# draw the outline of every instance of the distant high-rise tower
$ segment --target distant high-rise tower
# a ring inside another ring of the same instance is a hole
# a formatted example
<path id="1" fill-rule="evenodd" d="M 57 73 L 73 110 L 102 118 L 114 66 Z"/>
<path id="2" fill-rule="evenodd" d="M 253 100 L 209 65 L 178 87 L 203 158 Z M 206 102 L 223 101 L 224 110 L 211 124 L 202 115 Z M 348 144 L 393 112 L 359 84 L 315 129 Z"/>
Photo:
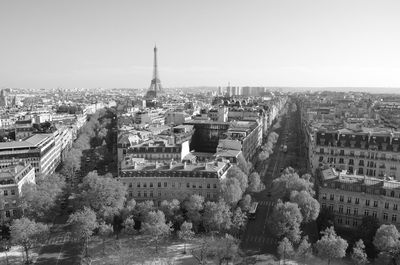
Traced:
<path id="1" fill-rule="evenodd" d="M 154 60 L 153 73 L 153 77 L 151 81 L 151 84 L 147 92 L 146 96 L 149 98 L 154 98 L 158 96 L 156 95 L 163 92 L 160 79 L 159 80 L 157 61 L 157 48 L 155 45 L 154 50 Z"/>

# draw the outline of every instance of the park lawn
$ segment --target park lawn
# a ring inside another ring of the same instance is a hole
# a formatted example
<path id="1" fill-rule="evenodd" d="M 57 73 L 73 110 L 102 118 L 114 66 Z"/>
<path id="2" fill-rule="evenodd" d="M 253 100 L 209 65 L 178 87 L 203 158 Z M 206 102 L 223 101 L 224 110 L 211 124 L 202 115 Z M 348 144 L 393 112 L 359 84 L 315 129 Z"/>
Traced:
<path id="1" fill-rule="evenodd" d="M 190 253 L 190 250 L 199 245 L 199 240 L 194 240 L 186 245 L 187 250 L 187 254 L 183 254 L 184 245 L 182 241 L 178 240 L 170 239 L 163 240 L 159 245 L 158 253 L 156 253 L 155 245 L 151 242 L 150 237 L 142 235 L 136 235 L 134 236 L 123 236 L 118 239 L 112 238 L 107 239 L 105 245 L 105 254 L 103 254 L 103 243 L 100 238 L 94 237 L 91 241 L 89 247 L 89 257 L 88 261 L 91 261 L 91 265 L 108 265 L 119 264 L 117 265 L 144 264 L 152 265 L 154 264 L 161 265 L 165 264 L 184 265 L 198 264 L 197 263 Z"/>
<path id="2" fill-rule="evenodd" d="M 7 255 L 8 257 L 8 264 L 11 265 L 17 265 L 24 264 L 24 259 L 25 255 L 23 252 L 22 247 L 18 246 L 13 246 L 7 253 L 4 251 L 0 252 L 0 259 L 1 263 L 0 264 L 7 264 Z M 32 264 L 36 261 L 40 247 L 36 247 L 38 248 L 31 249 L 29 253 L 30 257 L 30 260 L 34 262 Z"/>

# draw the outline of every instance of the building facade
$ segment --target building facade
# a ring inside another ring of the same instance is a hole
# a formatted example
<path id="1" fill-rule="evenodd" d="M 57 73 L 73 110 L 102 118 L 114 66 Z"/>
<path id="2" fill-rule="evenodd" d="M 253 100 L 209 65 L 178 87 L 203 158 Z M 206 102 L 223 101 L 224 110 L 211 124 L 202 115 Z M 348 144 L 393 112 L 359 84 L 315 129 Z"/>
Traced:
<path id="1" fill-rule="evenodd" d="M 1 202 L 0 209 L 0 222 L 3 223 L 8 221 L 19 216 L 18 205 L 22 187 L 23 184 L 27 183 L 31 183 L 35 184 L 35 169 L 29 164 L 20 163 L 20 164 L 15 165 L 0 169 L 0 196 L 2 197 L 0 201 Z"/>
<path id="2" fill-rule="evenodd" d="M 157 162 L 153 163 L 144 161 L 132 161 L 130 166 L 123 169 L 120 175 L 120 179 L 128 188 L 128 194 L 129 198 L 133 198 L 138 201 L 143 200 L 153 200 L 159 203 L 164 200 L 168 200 L 175 199 L 182 200 L 194 194 L 198 194 L 209 200 L 218 200 L 220 189 L 220 181 L 225 178 L 227 172 L 230 167 L 229 163 L 214 161 L 216 162 L 190 164 L 185 162 L 183 163 L 177 163 L 172 161 L 169 163 L 161 163 Z"/>
<path id="3" fill-rule="evenodd" d="M 380 224 L 393 224 L 400 228 L 400 182 L 384 180 L 372 177 L 355 175 L 349 175 L 344 173 L 340 173 L 331 168 L 322 171 L 320 181 L 318 192 L 318 200 L 321 206 L 329 208 L 334 214 L 335 219 L 334 221 L 336 226 L 352 229 L 357 228 L 361 223 L 363 216 L 372 216 L 378 219 Z"/>

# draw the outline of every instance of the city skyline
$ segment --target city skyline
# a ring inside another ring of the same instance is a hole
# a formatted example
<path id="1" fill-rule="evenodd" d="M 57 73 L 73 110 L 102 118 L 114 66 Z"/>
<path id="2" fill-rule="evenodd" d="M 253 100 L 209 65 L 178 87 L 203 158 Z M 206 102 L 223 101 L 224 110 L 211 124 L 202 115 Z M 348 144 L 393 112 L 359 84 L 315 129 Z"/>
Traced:
<path id="1" fill-rule="evenodd" d="M 152 77 L 153 44 L 157 44 L 160 79 L 165 87 L 213 86 L 235 85 L 294 87 L 386 87 L 385 92 L 397 92 L 396 87 L 400 87 L 400 52 L 397 48 L 400 44 L 399 29 L 400 19 L 397 15 L 400 5 L 395 1 L 281 1 L 252 1 L 251 4 L 238 1 L 199 2 L 163 1 L 119 1 L 115 5 L 105 1 L 96 1 L 96 6 L 89 2 L 71 1 L 65 3 L 50 1 L 14 1 L 0 4 L 0 33 L 5 41 L 0 44 L 0 55 L 2 62 L 0 69 L 0 87 L 30 87 L 34 88 L 69 87 L 121 87 L 148 88 Z"/>

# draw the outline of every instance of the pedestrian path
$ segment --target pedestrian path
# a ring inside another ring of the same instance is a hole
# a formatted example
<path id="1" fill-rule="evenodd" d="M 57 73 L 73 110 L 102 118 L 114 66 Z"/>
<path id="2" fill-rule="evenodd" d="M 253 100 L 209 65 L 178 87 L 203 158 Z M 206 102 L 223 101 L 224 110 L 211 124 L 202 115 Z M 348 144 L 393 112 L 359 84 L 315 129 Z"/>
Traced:
<path id="1" fill-rule="evenodd" d="M 259 205 L 262 206 L 269 206 L 273 207 L 276 203 L 272 201 L 259 201 Z"/>
<path id="2" fill-rule="evenodd" d="M 66 242 L 71 242 L 75 240 L 72 236 L 71 238 L 71 233 L 69 232 L 65 232 L 67 233 L 58 234 L 60 233 L 51 235 L 50 236 L 46 242 L 46 245 L 54 245 L 63 244 Z"/>
<path id="3" fill-rule="evenodd" d="M 269 237 L 258 236 L 254 236 L 250 235 L 251 236 L 247 236 L 244 238 L 244 242 L 252 242 L 267 245 L 275 245 L 277 242 L 277 240 L 273 238 Z"/>

